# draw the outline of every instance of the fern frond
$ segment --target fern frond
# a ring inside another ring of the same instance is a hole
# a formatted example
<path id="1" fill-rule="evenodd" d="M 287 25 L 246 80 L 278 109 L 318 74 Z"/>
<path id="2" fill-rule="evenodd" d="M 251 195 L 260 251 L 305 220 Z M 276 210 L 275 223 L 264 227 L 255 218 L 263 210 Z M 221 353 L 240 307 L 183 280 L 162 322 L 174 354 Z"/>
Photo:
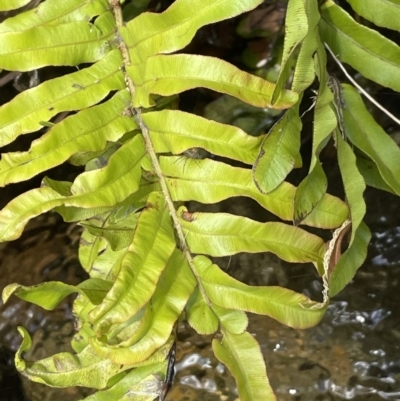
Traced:
<path id="1" fill-rule="evenodd" d="M 370 232 L 362 221 L 365 211 L 363 196 L 366 179 L 399 194 L 400 174 L 395 174 L 399 152 L 371 118 L 365 126 L 367 112 L 352 88 L 344 87 L 344 98 L 353 109 L 345 109 L 341 125 L 326 69 L 325 41 L 348 62 L 371 78 L 370 67 L 353 55 L 366 55 L 372 49 L 373 68 L 382 67 L 385 77 L 375 80 L 386 85 L 388 77 L 399 75 L 398 46 L 352 20 L 330 0 L 325 1 L 320 11 L 317 0 L 289 0 L 281 70 L 276 84 L 243 71 L 218 58 L 177 53 L 190 43 L 200 27 L 242 14 L 261 4 L 263 0 L 177 0 L 161 14 L 144 12 L 129 21 L 123 21 L 123 11 L 118 0 L 45 0 L 37 7 L 0 23 L 0 69 L 30 71 L 46 66 L 73 66 L 82 69 L 47 81 L 20 94 L 0 108 L 0 146 L 50 126 L 26 151 L 3 154 L 0 163 L 0 186 L 25 181 L 65 162 L 86 167 L 72 182 L 44 179 L 41 186 L 12 199 L 0 213 L 0 241 L 17 239 L 30 219 L 53 209 L 67 221 L 79 222 L 84 227 L 79 252 L 80 262 L 91 278 L 75 287 L 60 283 L 47 283 L 30 288 L 13 283 L 3 291 L 4 302 L 13 294 L 52 310 L 68 293 L 79 293 L 73 305 L 78 330 L 71 343 L 75 353 L 61 353 L 37 362 L 27 362 L 20 355 L 32 346 L 28 332 L 20 328 L 23 342 L 16 356 L 17 368 L 32 380 L 60 387 L 79 385 L 104 390 L 85 399 L 89 401 L 117 400 L 124 396 L 147 401 L 164 397 L 166 361 L 174 341 L 177 322 L 186 313 L 189 324 L 202 335 L 220 332 L 223 340 L 213 339 L 214 353 L 234 374 L 242 401 L 275 400 L 257 341 L 247 331 L 247 312 L 267 315 L 291 327 L 306 328 L 318 323 L 329 305 L 328 294 L 337 294 L 351 279 L 364 260 Z M 290 263 L 312 263 L 324 280 L 324 300 L 320 304 L 299 293 L 281 287 L 251 287 L 232 278 L 211 261 L 207 256 L 229 256 L 242 252 L 254 253 L 271 252 Z M 230 95 L 253 106 L 288 110 L 268 133 L 255 137 L 238 128 L 176 110 L 175 95 L 199 86 Z M 280 222 L 258 222 L 241 216 L 219 213 L 190 212 L 182 203 L 193 200 L 207 205 L 246 196 L 282 220 L 324 229 L 335 229 L 352 221 L 351 244 L 332 271 L 327 271 L 326 241 L 302 228 Z M 315 103 L 312 153 L 309 174 L 297 188 L 284 180 L 299 163 L 302 125 L 299 109 L 304 92 L 316 79 L 320 82 Z M 346 202 L 326 193 L 327 181 L 319 156 L 330 138 L 334 138 L 347 198 Z M 203 148 L 218 159 L 190 160 L 181 154 L 193 148 Z M 374 163 L 373 175 L 357 157 L 351 146 L 355 145 Z M 61 112 L 71 113 L 61 121 L 51 122 Z M 380 57 L 383 44 L 390 50 L 386 57 Z M 2 10 L 12 9 L 12 3 L 3 1 Z M 21 8 L 27 1 L 11 2 Z M 351 41 L 350 27 L 357 41 Z M 366 31 L 371 43 L 362 38 Z M 347 136 L 339 128 L 344 124 Z"/>

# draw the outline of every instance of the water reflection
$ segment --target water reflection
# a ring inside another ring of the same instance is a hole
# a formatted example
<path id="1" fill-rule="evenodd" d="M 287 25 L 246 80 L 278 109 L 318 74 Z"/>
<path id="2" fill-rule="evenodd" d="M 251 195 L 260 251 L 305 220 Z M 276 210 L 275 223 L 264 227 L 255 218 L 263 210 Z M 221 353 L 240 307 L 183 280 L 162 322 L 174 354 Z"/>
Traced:
<path id="1" fill-rule="evenodd" d="M 400 226 L 398 226 L 385 231 L 373 233 L 373 242 L 377 255 L 372 259 L 372 263 L 376 266 L 394 266 L 400 263 Z"/>

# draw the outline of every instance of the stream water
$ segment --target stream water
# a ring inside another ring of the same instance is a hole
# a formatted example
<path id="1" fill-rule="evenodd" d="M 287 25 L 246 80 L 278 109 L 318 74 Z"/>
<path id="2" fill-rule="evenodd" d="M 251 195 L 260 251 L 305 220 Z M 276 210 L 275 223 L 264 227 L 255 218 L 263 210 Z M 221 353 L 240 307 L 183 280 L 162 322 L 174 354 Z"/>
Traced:
<path id="1" fill-rule="evenodd" d="M 366 195 L 370 212 L 366 220 L 373 232 L 368 260 L 348 287 L 334 299 L 323 321 L 316 327 L 306 330 L 297 330 L 285 327 L 267 317 L 250 315 L 249 331 L 259 340 L 266 362 L 270 381 L 280 401 L 372 400 L 400 400 L 400 312 L 398 306 L 400 298 L 400 216 L 397 212 L 400 201 L 387 194 L 369 190 Z M 33 336 L 34 345 L 25 358 L 35 360 L 57 352 L 70 350 L 68 343 L 74 332 L 70 307 L 71 297 L 50 313 L 13 297 L 8 304 L 0 306 L 0 341 L 1 345 L 0 400 L 48 401 L 57 399 L 71 401 L 83 398 L 90 392 L 83 388 L 55 389 L 27 381 L 12 370 L 12 351 L 16 350 L 21 340 L 15 328 L 22 324 Z M 0 245 L 0 290 L 9 283 L 16 282 L 30 285 L 47 280 L 60 280 L 74 284 L 84 280 L 85 274 L 79 265 L 76 252 L 79 238 L 79 227 L 63 224 L 56 215 L 49 214 L 33 221 L 22 238 L 17 241 Z M 183 323 L 179 331 L 175 381 L 166 401 L 231 401 L 238 400 L 234 382 L 229 373 L 213 356 L 210 346 L 211 338 L 199 336 Z M 282 283 L 290 288 L 317 298 L 321 290 L 321 283 L 314 271 L 306 266 L 284 265 L 265 255 L 249 262 L 239 257 L 229 268 L 229 272 L 247 282 L 258 284 Z M 25 394 L 24 398 L 19 388 L 21 384 Z"/>

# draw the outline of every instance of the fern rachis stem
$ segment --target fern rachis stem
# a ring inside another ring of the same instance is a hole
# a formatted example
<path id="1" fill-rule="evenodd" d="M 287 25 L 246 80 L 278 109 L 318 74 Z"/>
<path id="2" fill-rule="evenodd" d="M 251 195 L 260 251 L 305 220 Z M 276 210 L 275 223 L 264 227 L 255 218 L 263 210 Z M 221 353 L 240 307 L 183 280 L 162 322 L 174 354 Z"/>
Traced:
<path id="1" fill-rule="evenodd" d="M 169 213 L 173 221 L 174 227 L 178 236 L 180 248 L 186 259 L 197 282 L 204 299 L 208 306 L 211 307 L 212 303 L 207 294 L 202 284 L 201 279 L 195 267 L 193 259 L 186 241 L 186 237 L 181 226 L 178 216 L 165 179 L 161 169 L 157 155 L 151 140 L 148 128 L 143 120 L 142 116 L 141 109 L 132 107 L 132 114 L 142 133 L 147 153 L 149 154 L 152 164 L 154 170 L 160 183 L 161 189 L 165 198 Z M 116 32 L 119 44 L 118 48 L 120 49 L 123 58 L 125 79 L 126 84 L 131 96 L 132 104 L 135 94 L 135 87 L 127 72 L 126 67 L 131 65 L 129 51 L 119 32 Z M 109 3 L 112 8 L 118 31 L 124 24 L 122 10 L 118 0 L 109 0 Z"/>

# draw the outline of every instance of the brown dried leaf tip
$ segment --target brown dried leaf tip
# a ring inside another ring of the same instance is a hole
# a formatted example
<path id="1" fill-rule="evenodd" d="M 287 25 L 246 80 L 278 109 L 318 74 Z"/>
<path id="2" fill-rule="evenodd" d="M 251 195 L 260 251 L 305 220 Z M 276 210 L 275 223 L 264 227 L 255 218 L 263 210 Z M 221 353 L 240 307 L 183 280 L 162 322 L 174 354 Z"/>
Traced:
<path id="1" fill-rule="evenodd" d="M 195 220 L 194 215 L 194 214 L 187 211 L 185 211 L 181 213 L 181 218 L 186 221 L 191 222 Z"/>

